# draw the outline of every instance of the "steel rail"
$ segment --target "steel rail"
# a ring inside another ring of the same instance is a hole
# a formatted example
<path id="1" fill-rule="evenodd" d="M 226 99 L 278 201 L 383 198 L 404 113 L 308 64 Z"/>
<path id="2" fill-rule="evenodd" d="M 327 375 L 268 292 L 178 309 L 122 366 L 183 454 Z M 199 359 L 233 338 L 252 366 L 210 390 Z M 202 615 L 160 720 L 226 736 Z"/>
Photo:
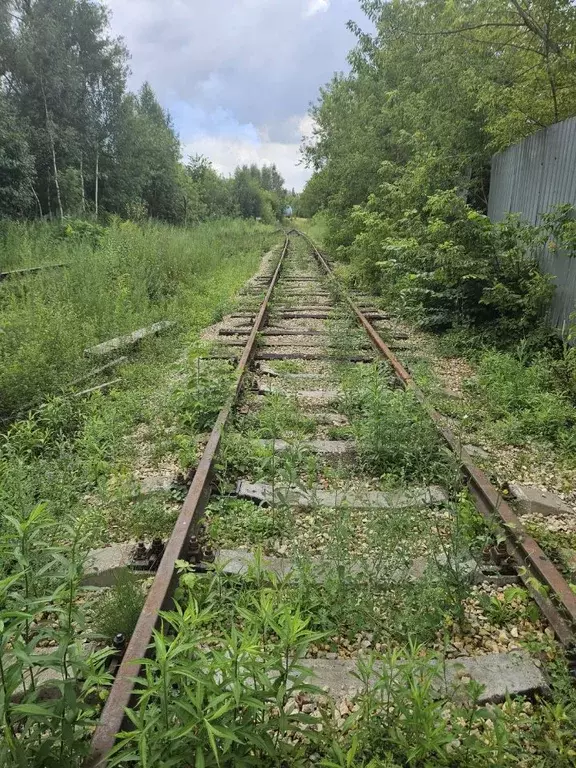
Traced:
<path id="1" fill-rule="evenodd" d="M 275 288 L 289 245 L 289 232 L 285 239 L 280 257 L 253 325 L 236 370 L 236 379 L 233 391 L 217 418 L 195 473 L 193 480 L 165 549 L 143 608 L 120 665 L 92 739 L 90 755 L 87 766 L 106 765 L 106 756 L 114 745 L 117 735 L 122 729 L 125 713 L 134 691 L 135 680 L 141 668 L 140 660 L 146 656 L 152 639 L 153 632 L 158 623 L 160 611 L 168 607 L 177 584 L 175 568 L 176 561 L 184 556 L 186 547 L 194 527 L 198 522 L 209 499 L 215 459 L 220 443 L 223 430 L 240 393 L 248 366 L 255 349 L 257 337 L 266 317 L 269 301 Z"/>
<path id="2" fill-rule="evenodd" d="M 484 518 L 492 522 L 496 521 L 505 533 L 508 552 L 518 566 L 518 575 L 549 622 L 560 642 L 568 649 L 574 649 L 576 641 L 576 596 L 563 576 L 533 537 L 528 534 L 517 515 L 482 470 L 475 465 L 470 455 L 462 446 L 459 439 L 443 424 L 441 415 L 429 402 L 410 374 L 349 295 L 335 275 L 332 269 L 309 236 L 304 233 L 297 231 L 310 245 L 316 259 L 328 276 L 338 287 L 340 294 L 352 309 L 357 319 L 368 335 L 375 349 L 385 357 L 406 389 L 411 390 L 432 419 L 443 438 L 459 460 L 477 508 Z M 534 584 L 534 578 L 538 580 L 539 584 Z"/>

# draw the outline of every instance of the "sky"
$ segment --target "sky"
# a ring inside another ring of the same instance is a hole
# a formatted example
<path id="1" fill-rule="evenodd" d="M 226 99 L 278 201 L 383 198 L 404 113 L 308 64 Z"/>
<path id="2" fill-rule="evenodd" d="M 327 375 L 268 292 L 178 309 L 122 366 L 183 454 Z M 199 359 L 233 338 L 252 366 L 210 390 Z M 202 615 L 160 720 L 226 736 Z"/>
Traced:
<path id="1" fill-rule="evenodd" d="M 358 0 L 108 0 L 113 34 L 123 37 L 131 54 L 129 87 L 136 91 L 145 80 L 151 83 L 161 104 L 169 110 L 183 145 L 184 156 L 202 154 L 209 157 L 218 171 L 227 175 L 238 165 L 246 163 L 276 164 L 288 187 L 300 191 L 311 173 L 300 162 L 300 140 L 311 133 L 313 123 L 307 114 L 310 103 L 316 100 L 320 87 L 329 81 L 335 71 L 346 71 L 346 55 L 354 44 L 354 37 L 345 26 L 349 19 L 363 21 Z"/>

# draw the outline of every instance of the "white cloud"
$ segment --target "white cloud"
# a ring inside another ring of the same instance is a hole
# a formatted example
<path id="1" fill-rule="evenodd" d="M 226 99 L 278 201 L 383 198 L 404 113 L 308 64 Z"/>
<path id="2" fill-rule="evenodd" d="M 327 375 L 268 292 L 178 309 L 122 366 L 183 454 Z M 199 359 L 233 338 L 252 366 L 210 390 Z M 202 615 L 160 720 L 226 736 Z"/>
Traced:
<path id="1" fill-rule="evenodd" d="M 137 90 L 145 79 L 150 81 L 162 105 L 170 111 L 186 154 L 200 152 L 210 157 L 221 172 L 230 173 L 239 162 L 275 162 L 289 185 L 301 189 L 310 174 L 299 162 L 301 138 L 311 136 L 310 120 L 303 116 L 309 104 L 316 100 L 319 86 L 329 81 L 335 70 L 347 69 L 346 55 L 355 39 L 345 25 L 351 16 L 359 21 L 362 16 L 358 0 L 296 0 L 290 3 L 274 0 L 211 0 L 202 3 L 184 0 L 107 0 L 106 4 L 112 9 L 112 33 L 123 35 L 132 55 L 130 87 Z"/>
<path id="2" fill-rule="evenodd" d="M 314 15 L 318 13 L 325 12 L 329 10 L 331 0 L 308 0 L 307 6 L 304 12 L 304 17 L 309 17 Z"/>
<path id="3" fill-rule="evenodd" d="M 184 145 L 184 156 L 199 154 L 207 156 L 212 162 L 216 170 L 225 175 L 232 174 L 235 168 L 239 165 L 255 163 L 259 165 L 268 164 L 275 164 L 285 180 L 287 188 L 301 191 L 311 174 L 309 170 L 299 163 L 300 157 L 300 143 L 285 143 L 266 141 L 255 142 L 247 140 L 207 135 L 200 135 L 191 142 Z"/>

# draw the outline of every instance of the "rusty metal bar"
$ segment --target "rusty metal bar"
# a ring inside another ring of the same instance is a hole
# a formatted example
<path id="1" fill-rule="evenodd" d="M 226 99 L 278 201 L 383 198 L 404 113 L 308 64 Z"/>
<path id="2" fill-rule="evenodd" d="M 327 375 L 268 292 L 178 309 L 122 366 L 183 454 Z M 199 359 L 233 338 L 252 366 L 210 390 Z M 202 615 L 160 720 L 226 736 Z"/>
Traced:
<path id="1" fill-rule="evenodd" d="M 4 272 L 0 272 L 0 281 L 2 281 L 14 277 L 22 277 L 49 269 L 62 268 L 68 266 L 68 263 L 58 263 L 56 264 L 50 264 L 38 266 L 30 268 L 23 268 Z"/>
<path id="2" fill-rule="evenodd" d="M 536 601 L 549 621 L 561 643 L 569 647 L 576 641 L 573 626 L 576 626 L 576 596 L 560 572 L 534 539 L 524 528 L 519 518 L 486 476 L 474 463 L 470 455 L 464 450 L 456 436 L 443 425 L 441 415 L 426 400 L 424 394 L 416 384 L 412 377 L 347 293 L 342 290 L 342 295 L 367 333 L 376 349 L 386 358 L 405 387 L 413 392 L 433 420 L 441 435 L 459 459 L 479 511 L 487 518 L 493 521 L 495 517 L 506 533 L 508 550 L 517 563 L 530 570 L 550 591 L 568 619 L 568 624 L 552 602 L 535 588 L 529 576 L 520 569 L 520 576 L 533 595 L 539 594 Z M 312 248 L 316 258 L 331 279 L 336 279 L 327 262 L 307 235 L 300 233 Z"/>
<path id="3" fill-rule="evenodd" d="M 158 618 L 159 612 L 167 607 L 176 586 L 175 562 L 184 555 L 189 536 L 208 502 L 214 462 L 225 424 L 240 393 L 246 371 L 254 352 L 258 333 L 265 319 L 269 302 L 275 287 L 290 241 L 286 235 L 282 252 L 241 357 L 236 372 L 236 381 L 233 391 L 218 416 L 171 535 L 166 547 L 143 608 L 121 663 L 92 740 L 89 765 L 105 766 L 106 756 L 114 745 L 117 734 L 122 728 L 126 709 L 129 705 L 134 687 L 134 680 L 140 672 L 139 660 L 146 656 Z"/>

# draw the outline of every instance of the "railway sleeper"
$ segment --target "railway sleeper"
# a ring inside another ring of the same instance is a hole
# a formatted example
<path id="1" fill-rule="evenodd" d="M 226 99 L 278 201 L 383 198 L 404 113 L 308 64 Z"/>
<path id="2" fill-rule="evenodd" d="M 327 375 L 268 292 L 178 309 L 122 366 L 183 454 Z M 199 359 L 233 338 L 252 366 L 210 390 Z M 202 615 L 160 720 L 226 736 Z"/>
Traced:
<path id="1" fill-rule="evenodd" d="M 417 487 L 399 491 L 352 490 L 348 491 L 316 489 L 306 492 L 294 486 L 278 486 L 273 490 L 272 485 L 265 483 L 252 483 L 246 480 L 240 480 L 236 487 L 236 494 L 240 497 L 268 504 L 281 503 L 302 508 L 307 508 L 320 506 L 334 508 L 345 506 L 362 509 L 408 509 L 420 506 L 438 505 L 448 501 L 447 493 L 439 486 Z"/>

